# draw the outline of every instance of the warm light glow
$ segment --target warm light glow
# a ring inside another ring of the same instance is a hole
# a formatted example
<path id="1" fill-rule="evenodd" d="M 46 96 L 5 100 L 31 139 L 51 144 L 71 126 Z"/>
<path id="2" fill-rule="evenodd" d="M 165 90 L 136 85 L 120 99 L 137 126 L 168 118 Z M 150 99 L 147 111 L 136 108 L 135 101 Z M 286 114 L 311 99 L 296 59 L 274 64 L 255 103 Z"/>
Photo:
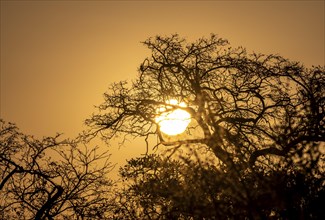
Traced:
<path id="1" fill-rule="evenodd" d="M 158 109 L 158 115 L 155 120 L 159 124 L 160 130 L 164 133 L 168 135 L 177 135 L 183 133 L 186 129 L 191 120 L 190 114 L 186 111 L 181 109 L 171 110 L 173 108 L 170 106 L 163 106 Z M 186 107 L 186 104 L 183 102 L 179 103 L 176 99 L 172 99 L 166 102 L 169 104 L 174 105 L 182 107 Z"/>

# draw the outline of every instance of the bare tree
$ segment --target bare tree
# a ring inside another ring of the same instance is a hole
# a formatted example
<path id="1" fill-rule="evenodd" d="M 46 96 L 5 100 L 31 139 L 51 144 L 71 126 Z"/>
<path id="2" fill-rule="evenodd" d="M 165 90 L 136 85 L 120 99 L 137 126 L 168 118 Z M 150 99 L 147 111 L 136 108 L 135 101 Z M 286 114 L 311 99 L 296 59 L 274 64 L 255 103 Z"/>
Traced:
<path id="1" fill-rule="evenodd" d="M 53 137 L 47 137 L 39 140 L 21 133 L 14 124 L 8 124 L 1 120 L 0 127 L 0 219 L 33 219 L 37 220 L 46 219 L 103 219 L 110 209 L 109 201 L 113 184 L 107 175 L 112 168 L 107 152 L 100 153 L 97 146 L 90 148 L 83 144 L 67 140 L 59 141 L 59 136 Z"/>
<path id="2" fill-rule="evenodd" d="M 109 140 L 116 136 L 144 137 L 149 140 L 150 136 L 157 137 L 159 141 L 156 147 L 163 145 L 175 152 L 179 149 L 203 148 L 208 154 L 212 154 L 215 160 L 212 164 L 219 171 L 214 174 L 221 173 L 231 180 L 231 191 L 241 193 L 236 195 L 237 200 L 232 196 L 226 196 L 218 202 L 227 200 L 228 204 L 241 204 L 243 212 L 238 212 L 249 218 L 277 215 L 288 208 L 287 206 L 273 210 L 270 203 L 264 214 L 259 213 L 259 206 L 253 205 L 262 190 L 270 190 L 269 196 L 281 194 L 271 189 L 272 184 L 277 182 L 277 175 L 283 177 L 280 186 L 285 183 L 284 177 L 291 178 L 291 183 L 298 182 L 295 178 L 302 173 L 306 181 L 310 177 L 320 180 L 324 173 L 322 148 L 325 140 L 325 67 L 317 66 L 307 68 L 298 62 L 293 62 L 278 55 L 248 54 L 244 47 L 232 48 L 226 40 L 213 35 L 209 38 L 202 38 L 190 44 L 176 34 L 168 37 L 157 36 L 143 42 L 151 51 L 151 57 L 146 58 L 139 68 L 139 75 L 136 81 L 113 83 L 108 92 L 104 94 L 105 102 L 98 107 L 100 111 L 85 122 L 91 127 L 87 135 L 91 137 L 101 134 L 103 138 Z M 187 111 L 191 116 L 191 121 L 184 135 L 171 138 L 162 132 L 156 119 L 162 114 L 160 110 L 162 106 L 168 111 L 179 109 Z M 170 103 L 171 98 L 186 103 L 186 107 Z M 268 186 L 263 188 L 263 181 L 269 179 Z M 271 201 L 280 202 L 284 198 L 280 197 Z M 296 207 L 303 206 L 304 201 L 300 201 Z M 321 193 L 316 186 L 314 193 Z M 208 189 L 210 185 L 204 185 Z"/>
<path id="3" fill-rule="evenodd" d="M 202 144 L 214 152 L 215 156 L 230 168 L 239 160 L 246 166 L 252 166 L 264 159 L 266 155 L 272 155 L 285 156 L 294 151 L 300 151 L 308 143 L 325 142 L 324 115 L 324 101 L 325 85 L 324 67 L 314 67 L 309 70 L 297 62 L 293 62 L 276 55 L 248 54 L 244 48 L 231 48 L 226 40 L 217 37 L 213 35 L 208 39 L 203 38 L 193 43 L 188 43 L 177 35 L 169 37 L 157 37 L 143 42 L 152 51 L 152 56 L 145 59 L 139 70 L 139 77 L 133 83 L 122 82 L 113 84 L 105 95 L 105 102 L 99 106 L 100 112 L 85 122 L 93 129 L 91 134 L 102 133 L 104 138 L 109 139 L 118 133 L 129 135 L 147 137 L 151 135 L 158 135 L 161 145 L 172 146 L 186 144 Z M 188 131 L 202 130 L 202 136 L 195 139 L 190 138 L 180 139 L 173 141 L 166 140 L 161 132 L 155 118 L 160 114 L 156 111 L 162 105 L 169 106 L 171 110 L 182 109 L 190 112 L 194 126 L 189 126 Z M 167 103 L 171 98 L 187 103 L 187 108 Z"/>

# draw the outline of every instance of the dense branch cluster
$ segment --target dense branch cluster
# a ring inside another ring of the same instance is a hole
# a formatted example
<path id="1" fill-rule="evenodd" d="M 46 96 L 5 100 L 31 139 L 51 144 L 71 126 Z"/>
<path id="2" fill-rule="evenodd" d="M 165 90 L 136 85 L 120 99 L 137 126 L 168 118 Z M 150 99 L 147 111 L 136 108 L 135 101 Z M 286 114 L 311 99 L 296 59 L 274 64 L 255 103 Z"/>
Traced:
<path id="1" fill-rule="evenodd" d="M 257 160 L 263 161 L 265 155 L 275 155 L 284 156 L 293 151 L 298 151 L 302 149 L 302 145 L 313 142 L 325 141 L 324 116 L 324 106 L 325 80 L 324 67 L 315 67 L 308 69 L 296 62 L 292 62 L 276 55 L 248 54 L 244 48 L 231 48 L 226 40 L 217 37 L 213 35 L 208 39 L 203 38 L 193 43 L 188 43 L 177 35 L 169 37 L 157 37 L 143 42 L 152 51 L 152 56 L 145 59 L 139 70 L 139 77 L 131 85 L 126 82 L 117 83 L 112 85 L 109 92 L 105 94 L 105 101 L 100 107 L 100 112 L 86 122 L 93 128 L 93 132 L 103 132 L 103 136 L 109 139 L 119 132 L 129 135 L 142 136 L 159 135 L 160 143 L 166 145 L 191 144 L 202 144 L 214 152 L 215 156 L 228 166 L 232 167 L 235 161 L 240 161 L 247 166 L 254 166 Z M 199 138 L 194 139 L 184 138 L 171 142 L 165 139 L 154 119 L 157 115 L 157 108 L 162 105 L 168 105 L 172 109 L 181 108 L 191 113 L 193 124 L 188 129 L 194 132 L 200 130 L 202 134 Z M 166 103 L 171 99 L 175 99 L 187 103 L 187 107 L 174 106 Z"/>
<path id="2" fill-rule="evenodd" d="M 181 160 L 168 160 L 162 156 L 152 155 L 146 155 L 145 157 L 135 158 L 129 161 L 127 165 L 121 169 L 120 174 L 127 183 L 116 201 L 115 219 L 233 219 L 321 219 L 325 213 L 322 207 L 325 195 L 324 180 L 289 166 L 270 171 L 260 169 L 253 172 L 242 172 L 238 169 L 238 175 L 233 175 L 201 161 L 197 164 L 188 158 Z"/>

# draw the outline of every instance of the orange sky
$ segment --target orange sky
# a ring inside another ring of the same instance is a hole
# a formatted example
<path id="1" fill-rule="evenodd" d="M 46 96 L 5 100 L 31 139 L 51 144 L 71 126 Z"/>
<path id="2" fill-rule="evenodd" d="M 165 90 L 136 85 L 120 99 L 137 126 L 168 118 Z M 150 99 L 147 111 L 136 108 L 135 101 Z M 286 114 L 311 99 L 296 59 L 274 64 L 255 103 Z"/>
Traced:
<path id="1" fill-rule="evenodd" d="M 94 110 L 93 106 L 102 103 L 102 95 L 109 84 L 116 81 L 135 78 L 139 64 L 150 52 L 139 42 L 158 34 L 168 35 L 176 32 L 189 39 L 194 39 L 214 33 L 229 40 L 233 46 L 242 45 L 250 51 L 265 53 L 276 53 L 296 61 L 301 61 L 306 65 L 325 65 L 324 28 L 324 14 L 325 8 L 324 1 L 165 1 L 5 1 L 1 0 L 1 94 L 0 117 L 7 121 L 15 122 L 23 132 L 37 136 L 53 135 L 57 132 L 63 132 L 66 137 L 72 137 L 81 131 L 83 122 Z"/>

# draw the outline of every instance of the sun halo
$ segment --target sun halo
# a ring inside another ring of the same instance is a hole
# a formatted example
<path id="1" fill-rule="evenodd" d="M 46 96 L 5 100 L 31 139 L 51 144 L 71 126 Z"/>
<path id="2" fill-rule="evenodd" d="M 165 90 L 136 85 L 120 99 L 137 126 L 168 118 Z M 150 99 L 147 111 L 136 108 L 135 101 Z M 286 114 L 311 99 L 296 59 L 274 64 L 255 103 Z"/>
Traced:
<path id="1" fill-rule="evenodd" d="M 191 115 L 186 111 L 182 109 L 178 109 L 172 110 L 172 106 L 167 106 L 170 105 L 178 106 L 182 107 L 186 107 L 186 104 L 183 102 L 178 102 L 175 98 L 170 100 L 166 102 L 167 105 L 162 106 L 157 109 L 158 114 L 155 119 L 159 126 L 160 131 L 167 135 L 172 136 L 178 135 L 184 132 L 186 129 L 191 120 Z"/>

